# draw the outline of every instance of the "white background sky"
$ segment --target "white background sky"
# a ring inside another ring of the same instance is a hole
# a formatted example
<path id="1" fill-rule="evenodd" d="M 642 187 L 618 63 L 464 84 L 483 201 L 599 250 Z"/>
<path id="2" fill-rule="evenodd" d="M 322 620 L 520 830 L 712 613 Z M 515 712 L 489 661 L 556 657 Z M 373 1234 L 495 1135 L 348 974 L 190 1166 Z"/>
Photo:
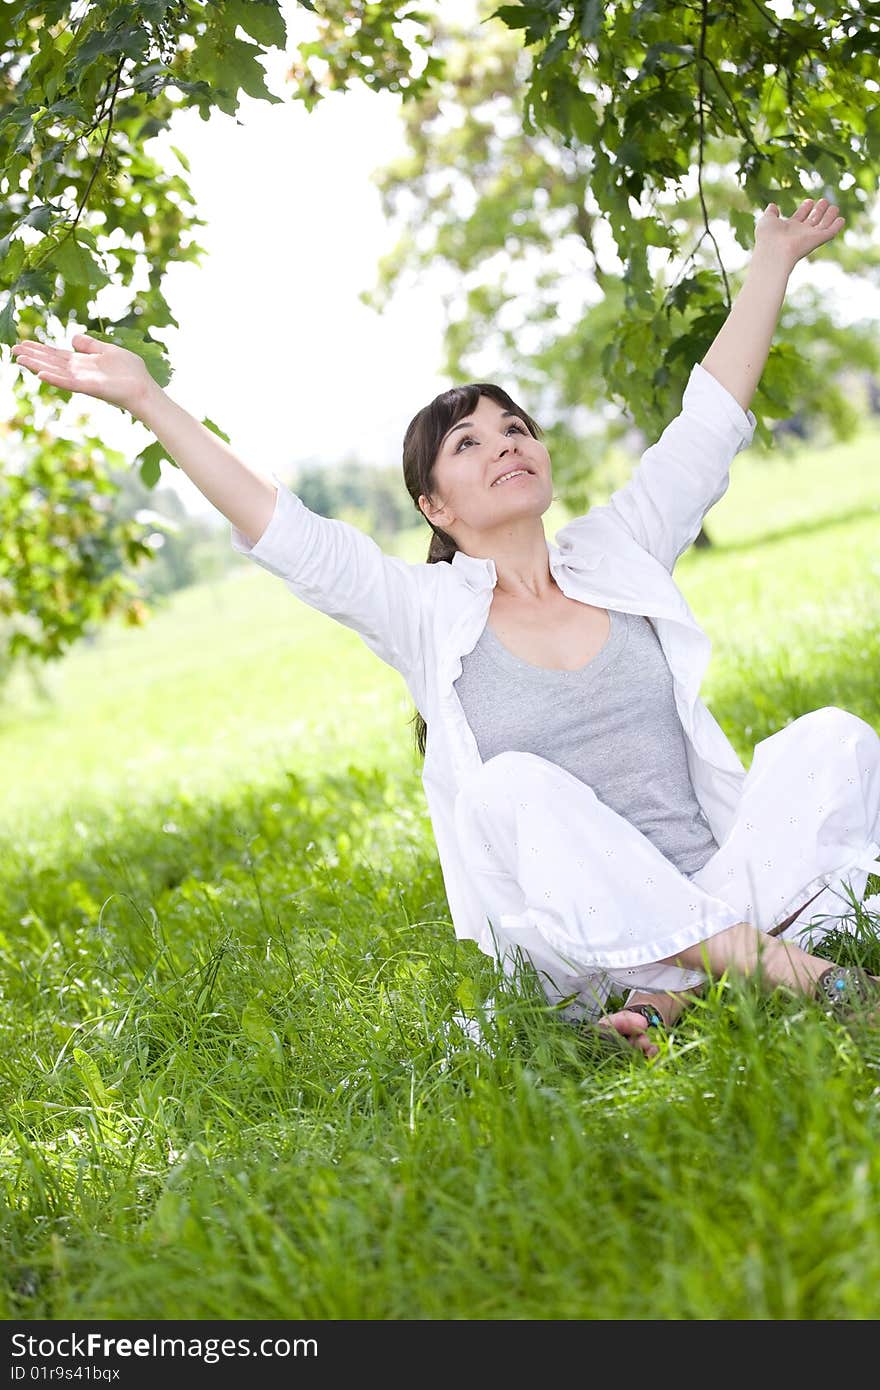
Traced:
<path id="1" fill-rule="evenodd" d="M 426 286 L 404 293 L 381 315 L 359 302 L 358 293 L 375 284 L 377 263 L 396 238 L 384 217 L 371 171 L 406 150 L 396 95 L 370 92 L 360 83 L 345 93 L 332 93 L 311 112 L 291 98 L 283 77 L 290 57 L 274 49 L 262 61 L 269 89 L 284 98 L 284 106 L 240 95 L 237 118 L 215 110 L 206 123 L 194 110 L 177 113 L 167 134 L 149 142 L 148 149 L 170 169 L 178 166 L 169 146 L 178 145 L 191 163 L 186 177 L 206 226 L 195 229 L 195 238 L 206 250 L 201 266 L 171 265 L 163 290 L 180 328 L 156 331 L 168 345 L 174 375 L 165 390 L 191 413 L 212 418 L 230 435 L 230 446 L 256 466 L 288 476 L 292 464 L 305 458 L 332 462 L 349 453 L 370 464 L 400 463 L 403 432 L 416 409 L 450 383 L 438 375 L 443 326 L 439 297 Z M 189 511 L 223 520 L 186 477 L 163 462 L 162 483 L 176 487 Z M 316 35 L 316 18 L 291 0 L 283 0 L 290 47 Z M 151 437 L 110 407 L 107 424 L 141 448 Z"/>
<path id="2" fill-rule="evenodd" d="M 167 344 L 174 373 L 166 389 L 170 396 L 198 417 L 210 416 L 230 435 L 231 447 L 255 466 L 288 476 L 295 462 L 311 459 L 333 462 L 350 453 L 369 464 L 400 465 L 403 433 L 413 413 L 451 382 L 439 374 L 444 315 L 437 278 L 399 292 L 381 316 L 358 300 L 359 292 L 375 285 L 377 261 L 396 242 L 397 230 L 386 223 L 371 172 L 406 150 L 396 96 L 356 86 L 346 93 L 332 93 L 311 112 L 287 96 L 283 74 L 290 57 L 274 49 L 263 61 L 269 89 L 285 98 L 285 105 L 265 103 L 241 94 L 237 118 L 215 111 L 206 123 L 194 110 L 177 113 L 168 134 L 150 141 L 147 149 L 171 169 L 179 167 L 169 146 L 178 145 L 191 161 L 187 178 L 205 226 L 194 229 L 195 239 L 207 249 L 200 265 L 171 265 L 162 289 L 180 328 L 155 331 Z M 842 280 L 834 267 L 802 260 L 791 277 L 791 288 L 806 279 L 832 289 L 843 318 L 880 314 L 880 296 Z M 94 431 L 132 458 L 152 437 L 115 407 L 74 395 L 69 411 L 87 411 Z M 226 523 L 183 473 L 163 463 L 161 484 L 175 487 L 190 512 Z M 292 0 L 282 0 L 291 47 L 315 35 L 315 18 Z M 443 0 L 445 13 L 462 21 L 475 14 L 475 0 Z M 128 289 L 115 306 L 111 285 L 97 297 L 97 308 L 111 317 L 122 311 Z M 18 369 L 4 363 L 6 381 Z"/>

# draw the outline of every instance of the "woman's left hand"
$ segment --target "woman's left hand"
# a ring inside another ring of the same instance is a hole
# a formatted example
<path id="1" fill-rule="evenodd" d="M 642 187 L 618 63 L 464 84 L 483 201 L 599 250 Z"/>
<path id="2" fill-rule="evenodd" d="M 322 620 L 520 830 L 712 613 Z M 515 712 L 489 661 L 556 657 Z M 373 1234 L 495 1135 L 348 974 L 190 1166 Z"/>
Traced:
<path id="1" fill-rule="evenodd" d="M 817 202 L 807 197 L 790 218 L 783 218 L 776 203 L 770 202 L 755 227 L 755 250 L 760 249 L 761 256 L 771 254 L 779 258 L 789 270 L 802 258 L 808 255 L 819 246 L 833 239 L 845 225 L 845 219 L 839 215 L 838 206 L 821 197 Z"/>

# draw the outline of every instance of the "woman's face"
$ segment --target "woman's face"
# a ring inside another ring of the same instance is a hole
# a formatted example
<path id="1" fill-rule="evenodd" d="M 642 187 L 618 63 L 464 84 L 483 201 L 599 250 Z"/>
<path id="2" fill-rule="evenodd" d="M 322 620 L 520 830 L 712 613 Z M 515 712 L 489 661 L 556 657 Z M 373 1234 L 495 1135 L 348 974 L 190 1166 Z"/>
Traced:
<path id="1" fill-rule="evenodd" d="M 483 533 L 491 533 L 523 518 L 540 518 L 552 501 L 552 482 L 549 452 L 530 432 L 521 417 L 506 412 L 504 407 L 488 396 L 480 395 L 475 410 L 451 427 L 439 447 L 433 472 L 433 500 L 422 494 L 418 504 L 428 518 L 467 549 L 468 541 Z M 522 470 L 519 476 L 496 481 L 513 470 Z"/>

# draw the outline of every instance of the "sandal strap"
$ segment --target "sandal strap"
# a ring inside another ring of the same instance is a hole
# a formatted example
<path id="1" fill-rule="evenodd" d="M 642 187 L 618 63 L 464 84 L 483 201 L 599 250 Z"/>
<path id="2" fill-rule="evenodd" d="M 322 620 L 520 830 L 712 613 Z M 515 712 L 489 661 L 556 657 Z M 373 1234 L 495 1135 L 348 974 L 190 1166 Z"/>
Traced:
<path id="1" fill-rule="evenodd" d="M 625 1010 L 631 1012 L 637 1012 L 643 1015 L 647 1021 L 649 1027 L 665 1028 L 666 1025 L 662 1015 L 655 1007 L 649 1004 L 640 1004 L 638 1005 L 626 1005 Z"/>
<path id="2" fill-rule="evenodd" d="M 828 1001 L 829 1012 L 846 1013 L 850 1011 L 854 1004 L 865 1004 L 880 993 L 877 983 L 859 966 L 832 965 L 818 977 L 817 984 L 821 997 Z"/>

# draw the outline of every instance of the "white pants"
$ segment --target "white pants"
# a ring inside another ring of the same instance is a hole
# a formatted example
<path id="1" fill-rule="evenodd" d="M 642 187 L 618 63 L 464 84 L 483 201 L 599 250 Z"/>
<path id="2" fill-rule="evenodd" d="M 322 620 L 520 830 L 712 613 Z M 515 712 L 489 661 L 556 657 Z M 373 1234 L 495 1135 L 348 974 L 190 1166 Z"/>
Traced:
<path id="1" fill-rule="evenodd" d="M 732 828 L 713 856 L 695 873 L 686 876 L 630 822 L 605 805 L 588 785 L 551 761 L 530 752 L 505 751 L 489 759 L 461 786 L 455 802 L 455 822 L 461 853 L 478 886 L 504 968 L 522 955 L 537 971 L 549 1001 L 569 999 L 568 1016 L 597 1015 L 614 987 L 683 990 L 705 980 L 706 974 L 657 962 L 744 920 L 767 932 L 800 907 L 804 909 L 780 935 L 806 948 L 829 931 L 853 925 L 852 901 L 862 901 L 870 871 L 880 873 L 880 737 L 867 722 L 841 708 L 830 706 L 807 713 L 756 745 Z"/>

